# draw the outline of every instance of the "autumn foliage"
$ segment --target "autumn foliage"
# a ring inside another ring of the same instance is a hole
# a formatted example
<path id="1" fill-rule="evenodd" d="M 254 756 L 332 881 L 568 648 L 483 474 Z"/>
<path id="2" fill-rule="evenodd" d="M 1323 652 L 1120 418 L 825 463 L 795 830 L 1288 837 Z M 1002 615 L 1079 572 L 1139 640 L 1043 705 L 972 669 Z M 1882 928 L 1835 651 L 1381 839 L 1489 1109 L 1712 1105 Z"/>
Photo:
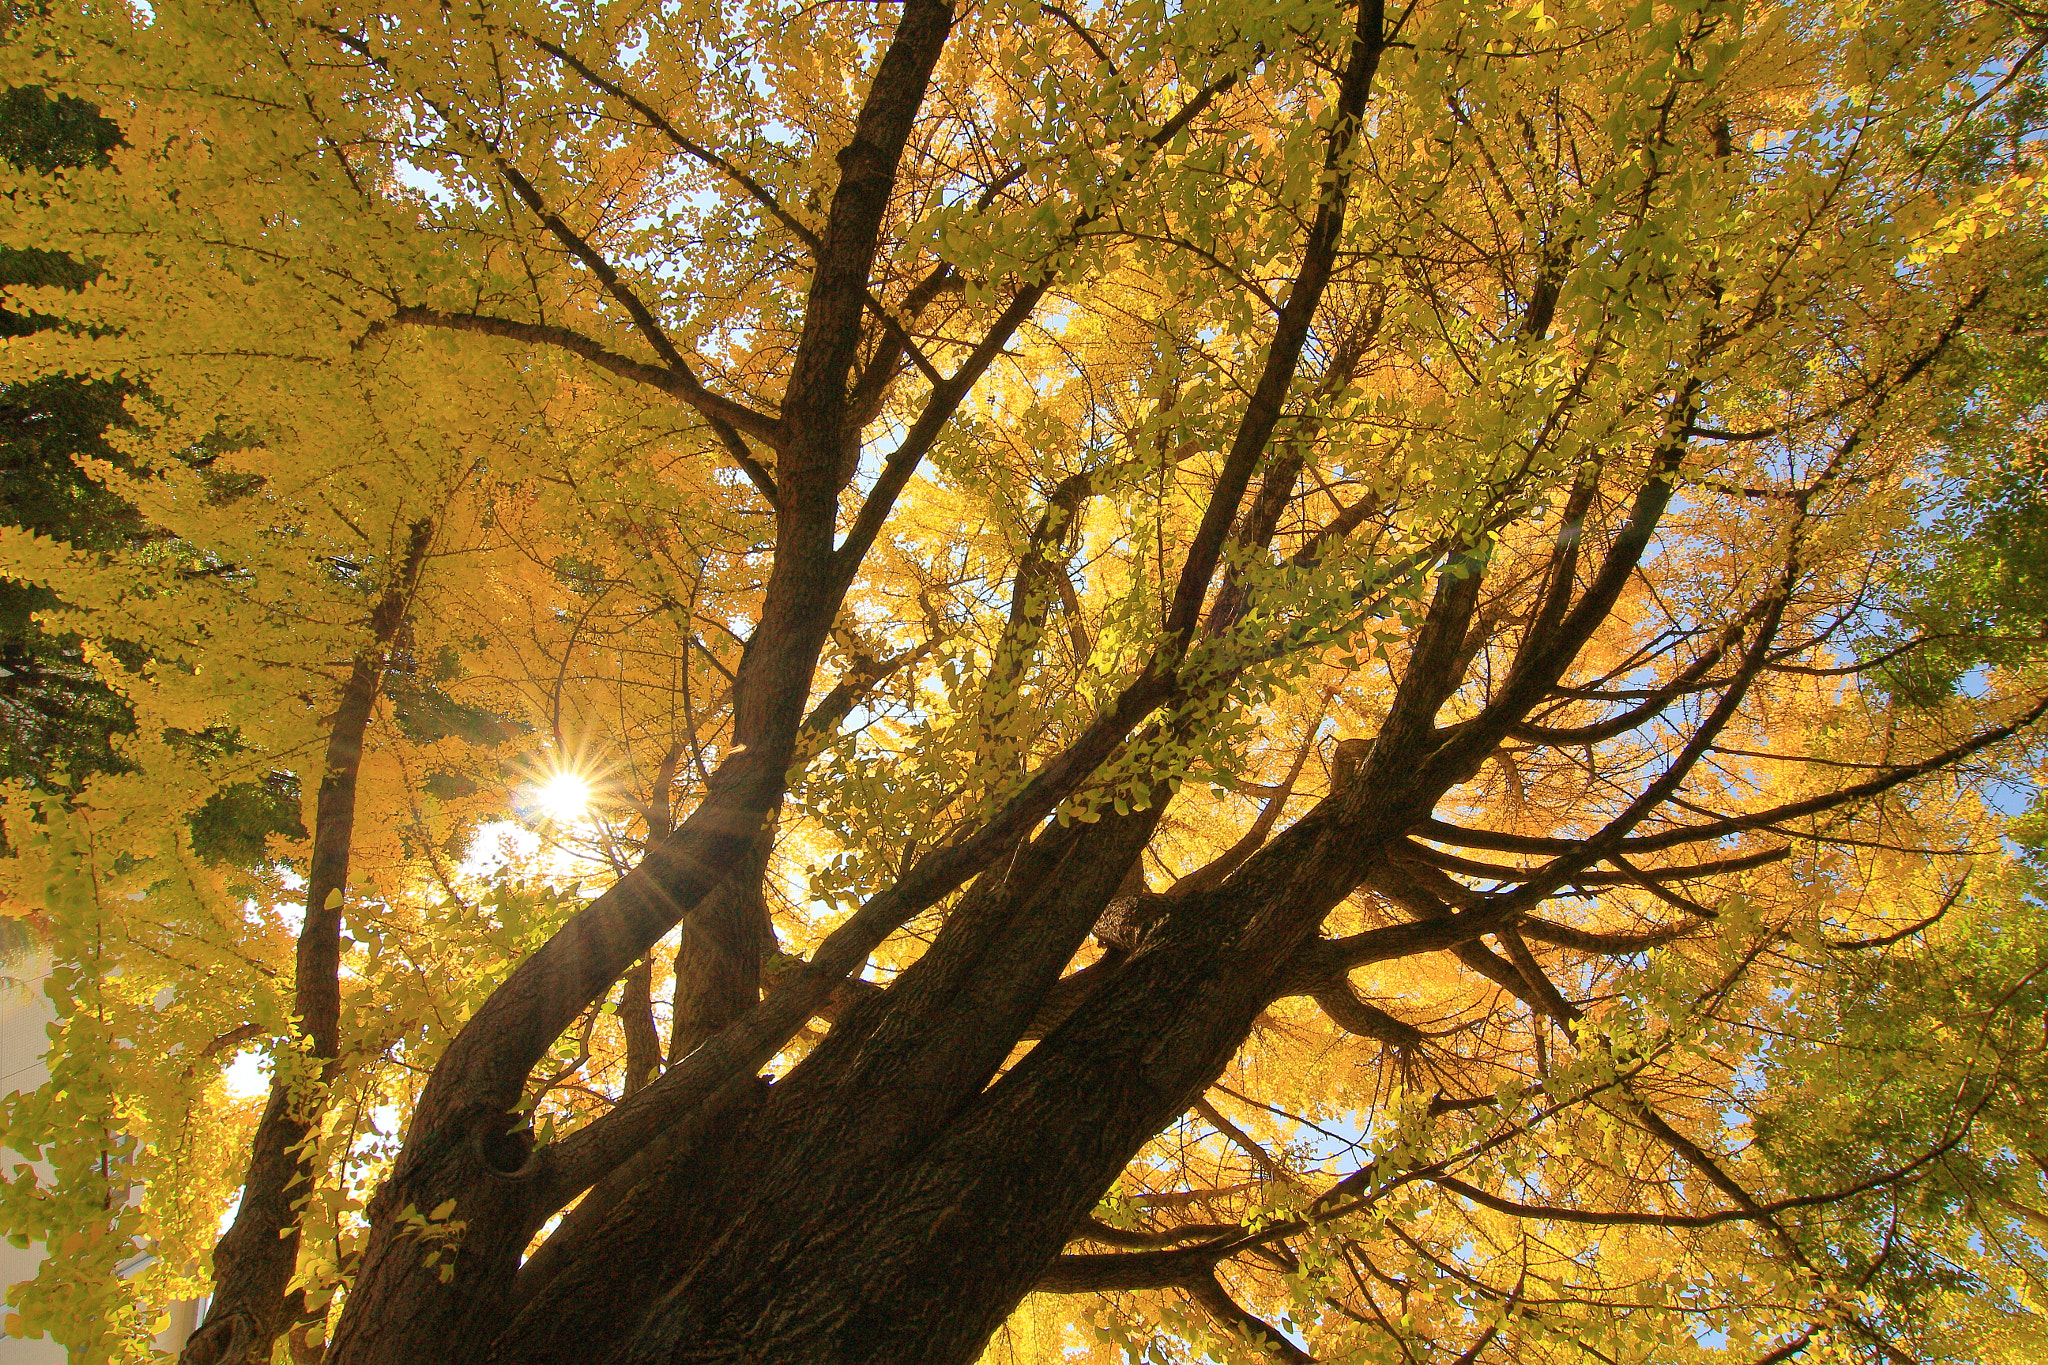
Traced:
<path id="1" fill-rule="evenodd" d="M 6 82 L 86 102 L 120 131 L 100 162 L 9 162 L 5 243 L 78 268 L 8 289 L 7 390 L 64 374 L 124 396 L 120 421 L 77 462 L 127 520 L 94 542 L 10 529 L 0 559 L 133 721 L 95 768 L 49 765 L 5 792 L 5 904 L 49 937 L 50 1083 L 0 1101 L 0 1217 L 52 1253 L 6 1321 L 94 1360 L 142 1360 L 170 1302 L 213 1295 L 189 1362 L 687 1362 L 2040 1360 L 2048 1302 L 2048 941 L 2032 795 L 2047 704 L 2040 137 L 2048 17 L 2015 4 L 1292 0 L 648 5 L 507 0 L 383 10 L 321 0 L 17 9 L 0 35 Z"/>

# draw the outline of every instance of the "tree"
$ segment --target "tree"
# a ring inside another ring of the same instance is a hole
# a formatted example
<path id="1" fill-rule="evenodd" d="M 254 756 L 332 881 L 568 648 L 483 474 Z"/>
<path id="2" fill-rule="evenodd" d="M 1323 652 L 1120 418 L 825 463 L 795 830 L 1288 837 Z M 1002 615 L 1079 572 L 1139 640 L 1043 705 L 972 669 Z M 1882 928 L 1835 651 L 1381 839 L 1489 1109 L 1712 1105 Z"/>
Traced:
<path id="1" fill-rule="evenodd" d="M 73 459 L 75 453 L 106 460 L 115 454 L 101 438 L 106 427 L 121 421 L 121 385 L 57 374 L 0 388 L 0 456 L 5 472 L 4 519 L 8 524 L 94 550 L 132 532 L 126 505 L 88 480 Z M 32 612 L 55 604 L 50 594 L 11 580 L 0 584 L 0 705 L 0 771 L 9 776 L 62 781 L 73 770 L 110 764 L 106 738 L 126 721 L 116 701 L 80 657 L 75 642 L 51 638 L 32 624 Z M 0 155 L 15 167 L 49 171 L 103 162 L 118 138 L 117 130 L 81 100 L 50 97 L 32 85 L 0 91 Z M 67 286 L 82 282 L 85 272 L 79 260 L 32 248 L 0 248 L 0 279 L 11 285 Z M 48 320 L 0 312 L 0 335 L 27 335 Z"/>
<path id="2" fill-rule="evenodd" d="M 8 1109 L 9 1142 L 49 1148 L 59 1178 L 9 1184 L 13 1223 L 78 1240 L 19 1300 L 25 1325 L 128 1356 L 241 1185 L 190 1361 L 957 1361 L 1007 1349 L 1370 1359 L 2022 1358 L 2040 1342 L 2038 1055 L 2043 938 L 1984 784 L 2029 778 L 2048 697 L 2024 573 L 1996 609 L 1931 587 L 1962 542 L 1916 510 L 1919 478 L 1968 470 L 1988 417 L 2029 440 L 2042 415 L 2012 356 L 2034 340 L 2043 269 L 2035 176 L 2039 16 L 2013 7 L 1263 5 L 600 7 L 493 3 L 391 14 L 326 5 L 160 6 L 24 18 L 10 76 L 88 97 L 123 127 L 109 169 L 18 173 L 22 234 L 100 265 L 95 283 L 19 297 L 71 325 L 11 345 L 14 374 L 129 375 L 153 395 L 98 476 L 165 537 L 95 562 L 47 539 L 9 538 L 10 572 L 65 599 L 52 624 L 138 649 L 124 762 L 68 807 L 17 792 L 14 882 L 60 925 L 52 1086 Z M 210 865 L 185 817 L 274 773 L 313 833 Z M 532 813 L 552 843 L 494 866 L 461 850 L 514 793 L 584 784 L 596 806 Z M 260 1119 L 211 1083 L 236 1048 L 265 1039 L 272 1080 Z M 1020 1302 L 1095 1294 L 1091 1345 Z"/>

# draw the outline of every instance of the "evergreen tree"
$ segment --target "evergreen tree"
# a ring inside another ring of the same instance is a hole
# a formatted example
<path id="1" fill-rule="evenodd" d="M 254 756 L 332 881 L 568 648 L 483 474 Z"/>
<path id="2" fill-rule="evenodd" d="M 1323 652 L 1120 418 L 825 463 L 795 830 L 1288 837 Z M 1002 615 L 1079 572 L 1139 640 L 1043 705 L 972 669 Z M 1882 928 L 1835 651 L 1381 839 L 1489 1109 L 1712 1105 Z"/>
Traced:
<path id="1" fill-rule="evenodd" d="M 0 384 L 0 521 L 92 552 L 110 549 L 141 533 L 134 508 L 91 478 L 80 458 L 122 467 L 125 463 L 105 435 L 123 422 L 127 382 L 54 374 L 37 380 Z M 58 600 L 50 589 L 0 577 L 0 777 L 62 788 L 77 777 L 118 766 L 110 739 L 131 727 L 125 706 L 87 661 L 77 636 L 43 629 L 33 618 Z M 0 156 L 15 167 L 48 173 L 61 168 L 102 165 L 119 139 L 118 129 L 86 102 L 29 85 L 0 91 Z M 58 252 L 0 246 L 0 286 L 82 286 L 93 274 L 92 264 Z M 0 337 L 19 337 L 60 323 L 0 306 Z"/>

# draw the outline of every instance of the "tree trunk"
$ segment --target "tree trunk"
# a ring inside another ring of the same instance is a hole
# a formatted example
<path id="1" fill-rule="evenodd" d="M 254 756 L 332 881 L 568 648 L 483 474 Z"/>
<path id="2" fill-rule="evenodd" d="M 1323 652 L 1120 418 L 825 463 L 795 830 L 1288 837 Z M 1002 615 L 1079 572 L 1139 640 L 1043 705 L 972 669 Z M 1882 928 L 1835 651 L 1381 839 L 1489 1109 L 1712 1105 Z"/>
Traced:
<path id="1" fill-rule="evenodd" d="M 651 990 L 652 961 L 644 958 L 622 978 L 621 994 L 615 1010 L 620 1022 L 626 1049 L 626 1060 L 622 1093 L 633 1094 L 652 1081 L 659 1071 L 661 1060 L 660 1042 L 654 1019 Z"/>
<path id="2" fill-rule="evenodd" d="M 214 1249 L 213 1296 L 206 1320 L 189 1339 L 180 1358 L 189 1365 L 259 1365 L 270 1360 L 273 1343 L 298 1317 L 298 1296 L 287 1297 L 286 1289 L 296 1265 L 301 1233 L 294 1203 L 310 1192 L 314 1167 L 307 1149 L 318 1125 L 324 1090 L 339 1073 L 341 927 L 355 816 L 357 782 L 366 732 L 391 646 L 404 620 L 432 534 L 431 521 L 413 524 L 403 560 L 371 614 L 371 642 L 355 660 L 332 721 L 318 796 L 303 923 L 295 951 L 294 1004 L 304 1056 L 281 1052 L 253 1145 L 235 1221 Z"/>
<path id="3" fill-rule="evenodd" d="M 856 1009 L 738 1126 L 669 1163 L 616 1205 L 523 1306 L 488 1359 L 518 1365 L 590 1360 L 593 1339 L 618 1343 L 600 1358 L 622 1365 L 724 1361 L 963 1365 L 1048 1270 L 1093 1206 L 1145 1143 L 1200 1095 L 1234 1053 L 1267 1003 L 1293 986 L 1294 966 L 1330 909 L 1351 892 L 1456 775 L 1421 758 L 1442 746 L 1433 718 L 1459 677 L 1453 665 L 1479 593 L 1479 573 L 1444 574 L 1415 647 L 1416 665 L 1388 713 L 1387 741 L 1353 780 L 1212 889 L 1170 899 L 1091 993 L 1006 1075 L 998 1072 L 1119 890 L 1160 820 L 1161 806 L 1047 830 L 982 877 L 951 912 L 929 950 L 887 991 Z"/>
<path id="4" fill-rule="evenodd" d="M 774 936 L 761 888 L 773 843 L 772 832 L 759 837 L 733 873 L 681 927 L 675 958 L 669 1052 L 671 1062 L 681 1059 L 759 1000 L 762 962 Z"/>
<path id="5" fill-rule="evenodd" d="M 1096 991 L 1133 982 L 1107 1024 L 1085 1000 L 1011 1076 L 991 1086 L 1151 836 L 1161 805 L 1029 835 L 1162 702 L 1190 699 L 1175 680 L 1234 526 L 1253 549 L 1267 544 L 1283 497 L 1266 489 L 1242 525 L 1237 514 L 1277 423 L 1337 253 L 1354 142 L 1383 43 L 1382 5 L 1362 3 L 1326 153 L 1333 191 L 1317 208 L 1298 277 L 1176 587 L 1161 650 L 1088 731 L 971 838 L 936 850 L 834 932 L 798 981 L 720 1030 L 589 1128 L 535 1156 L 504 1134 L 526 1074 L 560 1030 L 673 925 L 728 922 L 709 942 L 736 947 L 757 915 L 719 886 L 775 818 L 821 646 L 890 498 L 1047 286 L 1024 284 L 955 377 L 940 384 L 836 550 L 837 501 L 857 448 L 848 397 L 870 269 L 897 162 L 954 16 L 934 0 L 907 0 L 845 150 L 778 424 L 775 559 L 733 688 L 735 742 L 691 818 L 501 985 L 451 1044 L 422 1094 L 396 1168 L 371 1205 L 372 1235 L 331 1352 L 338 1365 L 475 1357 L 524 1361 L 610 1360 L 966 1360 L 1034 1282 L 1131 1154 L 1202 1089 L 1243 1038 L 1287 956 L 1358 876 L 1322 865 L 1319 906 L 1297 897 L 1266 952 L 1224 954 L 1211 896 L 1189 899 L 1183 951 L 1136 951 Z M 888 931 L 981 871 L 916 966 L 840 1019 L 812 1056 L 763 1096 L 752 1075 Z M 402 1215 L 451 1202 L 465 1230 L 452 1280 L 428 1270 Z M 1113 1032 L 1082 1093 L 1070 1093 L 1050 1060 Z M 522 1267 L 525 1243 L 595 1165 L 597 1186 Z M 1182 1044 L 1164 1065 L 1147 1053 L 1148 1020 L 1173 1017 Z M 758 949 L 750 976 L 709 960 L 691 981 L 757 983 Z M 636 1151 L 605 1135 L 647 1134 Z M 1220 85 L 1183 108 L 1190 118 Z M 1268 479 L 1292 484 L 1293 464 Z"/>
<path id="6" fill-rule="evenodd" d="M 1382 782 L 1377 792 L 1354 789 L 1296 825 L 1222 887 L 1175 901 L 1074 1012 L 1005 1075 L 997 1073 L 1079 941 L 1116 893 L 1157 820 L 1157 810 L 1049 832 L 969 892 L 925 956 L 889 991 L 857 1009 L 747 1117 L 639 1187 L 582 1246 L 580 1257 L 524 1306 L 489 1356 L 493 1363 L 783 1361 L 796 1365 L 970 1362 L 1016 1303 L 1037 1284 L 1138 1149 L 1198 1097 L 1238 1047 L 1327 913 L 1414 810 L 1412 788 Z"/>

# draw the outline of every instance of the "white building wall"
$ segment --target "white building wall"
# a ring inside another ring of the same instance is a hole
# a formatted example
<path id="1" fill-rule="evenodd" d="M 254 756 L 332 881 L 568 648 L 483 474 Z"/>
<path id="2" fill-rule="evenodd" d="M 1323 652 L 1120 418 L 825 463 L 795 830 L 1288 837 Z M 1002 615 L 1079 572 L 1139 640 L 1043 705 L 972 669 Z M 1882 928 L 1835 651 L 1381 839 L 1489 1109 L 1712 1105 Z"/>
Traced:
<path id="1" fill-rule="evenodd" d="M 22 984 L 0 984 L 0 1094 L 36 1089 L 48 1079 L 42 1059 L 49 1043 L 45 1028 L 55 1017 L 48 1000 L 41 991 L 42 966 L 21 971 Z M 0 1365 L 63 1365 L 65 1354 L 54 1342 L 11 1339 L 0 1326 Z M 44 1257 L 44 1247 L 35 1244 L 24 1251 L 0 1238 L 0 1288 L 34 1277 Z M 0 1169 L 9 1170 L 23 1158 L 10 1149 L 0 1148 Z"/>
<path id="2" fill-rule="evenodd" d="M 21 974 L 22 985 L 0 984 L 0 1095 L 37 1088 L 49 1078 L 43 1060 L 48 1044 L 46 1029 L 55 1014 L 40 988 L 45 965 L 30 964 Z M 65 1365 L 66 1352 L 49 1340 L 32 1341 L 9 1337 L 0 1324 L 0 1365 Z M 16 1283 L 35 1277 L 44 1258 L 44 1247 L 38 1243 L 22 1250 L 0 1238 L 0 1293 Z M 196 1325 L 196 1304 L 188 1302 L 172 1306 L 168 1328 L 157 1340 L 158 1347 L 175 1354 Z M 0 1170 L 9 1170 L 22 1158 L 11 1149 L 0 1147 Z"/>

